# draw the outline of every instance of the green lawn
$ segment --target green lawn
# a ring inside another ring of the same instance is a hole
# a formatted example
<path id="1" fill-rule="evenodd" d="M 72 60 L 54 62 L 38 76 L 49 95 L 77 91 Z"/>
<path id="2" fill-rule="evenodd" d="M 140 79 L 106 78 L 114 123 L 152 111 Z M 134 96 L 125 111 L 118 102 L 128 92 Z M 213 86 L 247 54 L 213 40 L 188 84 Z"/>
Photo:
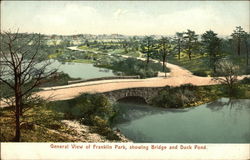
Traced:
<path id="1" fill-rule="evenodd" d="M 59 53 L 54 53 L 49 55 L 48 58 L 53 59 L 54 59 L 63 54 L 65 53 L 61 51 L 57 52 Z"/>
<path id="2" fill-rule="evenodd" d="M 81 45 L 83 46 L 76 47 L 85 51 L 95 52 L 99 50 L 96 48 L 92 48 L 85 45 Z"/>
<path id="3" fill-rule="evenodd" d="M 192 58 L 190 61 L 186 53 L 181 53 L 181 57 L 179 61 L 178 56 L 179 55 L 168 57 L 168 62 L 175 64 L 187 69 L 196 75 L 205 76 L 211 76 L 213 72 L 212 68 L 209 65 L 209 59 L 208 54 L 202 54 L 204 55 L 198 54 L 194 54 L 193 53 Z M 241 70 L 242 70 L 242 74 L 245 74 L 246 68 L 246 62 L 245 55 L 240 56 L 236 55 L 229 55 L 231 56 L 225 55 L 225 58 L 232 60 L 233 63 L 240 66 Z"/>
<path id="4" fill-rule="evenodd" d="M 168 60 L 169 62 L 180 66 L 187 69 L 192 72 L 194 73 L 199 72 L 201 72 L 207 75 L 211 75 L 212 71 L 209 66 L 209 58 L 207 54 L 202 55 L 200 54 L 196 54 L 192 55 L 192 59 L 190 61 L 187 55 L 183 53 L 181 53 L 181 57 L 179 61 L 178 56 L 178 55 L 171 57 L 168 58 Z"/>

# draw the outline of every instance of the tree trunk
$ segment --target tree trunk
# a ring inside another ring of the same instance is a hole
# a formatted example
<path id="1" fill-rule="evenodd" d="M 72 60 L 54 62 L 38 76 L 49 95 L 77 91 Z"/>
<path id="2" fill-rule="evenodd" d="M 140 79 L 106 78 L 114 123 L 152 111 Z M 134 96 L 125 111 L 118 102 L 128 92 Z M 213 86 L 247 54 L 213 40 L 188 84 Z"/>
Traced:
<path id="1" fill-rule="evenodd" d="M 240 47 L 241 41 L 239 37 L 238 39 L 238 43 L 237 48 L 238 54 L 240 57 L 240 51 L 241 53 L 240 49 L 241 45 Z"/>
<path id="2" fill-rule="evenodd" d="M 180 41 L 178 41 L 178 58 L 180 61 L 180 52 L 181 48 L 180 45 Z"/>
<path id="3" fill-rule="evenodd" d="M 211 63 L 212 63 L 213 68 L 213 72 L 216 73 L 216 63 L 215 65 L 216 59 L 216 55 L 217 54 L 213 53 L 213 59 Z"/>
<path id="4" fill-rule="evenodd" d="M 165 74 L 165 78 L 166 77 L 166 73 L 165 66 L 166 57 L 167 56 L 163 55 L 163 61 L 162 68 L 163 66 L 162 70 Z"/>
<path id="5" fill-rule="evenodd" d="M 165 63 L 164 66 L 165 77 L 167 77 L 166 71 L 165 68 Z M 164 63 L 168 62 L 167 61 L 166 56 L 165 58 L 165 62 Z"/>
<path id="6" fill-rule="evenodd" d="M 189 50 L 188 53 L 189 60 L 191 60 L 191 52 Z"/>
<path id="7" fill-rule="evenodd" d="M 246 57 L 247 55 L 246 60 L 247 67 L 249 64 L 249 53 L 247 40 L 245 40 L 246 52 Z"/>
<path id="8" fill-rule="evenodd" d="M 20 83 L 21 81 L 20 80 L 19 71 L 21 70 L 16 70 L 15 73 L 15 105 L 16 109 L 15 116 L 15 126 L 16 124 L 15 136 L 14 141 L 16 142 L 20 142 L 21 133 L 20 130 L 20 120 L 22 104 L 21 88 Z M 19 67 L 18 69 L 20 69 Z"/>
<path id="9" fill-rule="evenodd" d="M 19 142 L 20 140 L 21 133 L 20 132 L 20 108 L 21 102 L 20 104 L 21 100 L 19 96 L 17 95 L 19 94 L 16 94 L 16 105 L 15 103 L 16 107 L 15 118 L 15 123 L 16 127 L 15 130 L 16 128 L 15 132 L 15 136 L 14 140 L 15 142 Z"/>

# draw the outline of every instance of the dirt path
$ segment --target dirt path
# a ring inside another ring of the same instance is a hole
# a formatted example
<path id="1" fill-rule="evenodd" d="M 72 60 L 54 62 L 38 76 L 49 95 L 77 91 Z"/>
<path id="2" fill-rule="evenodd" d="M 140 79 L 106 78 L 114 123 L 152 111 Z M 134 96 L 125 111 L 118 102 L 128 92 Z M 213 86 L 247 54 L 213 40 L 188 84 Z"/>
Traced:
<path id="1" fill-rule="evenodd" d="M 115 90 L 123 89 L 127 88 L 146 87 L 162 87 L 167 85 L 172 86 L 178 86 L 184 84 L 190 83 L 197 86 L 219 84 L 210 77 L 201 77 L 193 75 L 191 72 L 179 66 L 173 64 L 167 63 L 166 66 L 171 70 L 167 77 L 162 76 L 165 73 L 160 73 L 160 76 L 152 78 L 142 79 L 121 79 L 107 80 L 103 80 L 73 84 L 64 86 L 49 87 L 43 88 L 44 89 L 36 94 L 42 97 L 51 101 L 71 99 L 85 92 L 92 93 L 100 93 Z M 2 102 L 0 102 L 1 107 L 7 106 Z M 247 76 L 242 76 L 238 79 L 242 79 Z M 138 59 L 145 60 L 144 58 L 136 58 Z M 159 62 L 154 60 L 152 61 Z"/>
<path id="2" fill-rule="evenodd" d="M 74 84 L 65 86 L 61 86 L 48 88 L 44 88 L 44 91 L 42 91 L 37 94 L 45 98 L 51 97 L 50 100 L 62 100 L 71 99 L 79 95 L 84 92 L 93 93 L 100 93 L 115 90 L 128 88 L 145 87 L 162 87 L 167 85 L 172 86 L 178 86 L 184 84 L 190 83 L 197 86 L 219 84 L 210 77 L 201 77 L 193 75 L 191 72 L 183 68 L 173 64 L 168 63 L 166 64 L 170 71 L 169 75 L 166 77 L 161 76 L 152 78 L 142 79 L 122 79 L 108 80 L 104 80 L 89 82 Z M 246 76 L 242 76 L 238 79 L 242 79 Z"/>

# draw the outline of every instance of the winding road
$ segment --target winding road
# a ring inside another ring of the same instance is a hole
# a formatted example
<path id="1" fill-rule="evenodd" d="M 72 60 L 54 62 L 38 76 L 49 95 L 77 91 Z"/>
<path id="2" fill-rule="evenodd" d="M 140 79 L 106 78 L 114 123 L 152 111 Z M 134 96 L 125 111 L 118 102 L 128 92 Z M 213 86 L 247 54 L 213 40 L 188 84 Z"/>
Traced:
<path id="1" fill-rule="evenodd" d="M 64 86 L 60 86 L 43 88 L 43 91 L 38 92 L 37 94 L 45 98 L 50 98 L 50 101 L 71 99 L 85 92 L 92 93 L 100 93 L 115 90 L 123 89 L 127 88 L 150 87 L 162 87 L 167 85 L 172 86 L 177 86 L 188 83 L 199 86 L 206 85 L 213 85 L 219 83 L 213 80 L 212 81 L 212 77 L 201 77 L 193 75 L 190 71 L 173 64 L 168 63 L 166 64 L 170 71 L 167 77 L 161 76 L 165 73 L 160 73 L 160 76 L 152 78 L 142 79 L 121 79 L 107 80 L 103 80 L 88 82 L 73 84 Z M 243 76 L 238 78 L 241 79 L 245 77 Z"/>
<path id="2" fill-rule="evenodd" d="M 122 79 L 106 80 L 102 80 L 87 82 L 80 83 L 68 85 L 42 88 L 43 90 L 36 93 L 38 95 L 50 101 L 63 100 L 71 99 L 83 93 L 99 93 L 116 90 L 129 88 L 150 87 L 163 87 L 167 85 L 172 86 L 178 86 L 184 84 L 190 83 L 198 86 L 219 84 L 210 77 L 201 77 L 193 75 L 191 72 L 179 66 L 170 63 L 166 63 L 167 67 L 171 70 L 167 77 L 164 77 L 164 73 L 159 73 L 158 77 L 143 79 Z M 1 107 L 7 106 L 2 102 L 0 102 Z M 242 76 L 237 78 L 240 80 L 247 76 Z M 146 60 L 143 58 L 139 58 L 137 59 Z M 151 60 L 157 62 L 159 61 L 153 60 Z M 124 56 L 124 58 L 126 57 L 128 56 Z"/>

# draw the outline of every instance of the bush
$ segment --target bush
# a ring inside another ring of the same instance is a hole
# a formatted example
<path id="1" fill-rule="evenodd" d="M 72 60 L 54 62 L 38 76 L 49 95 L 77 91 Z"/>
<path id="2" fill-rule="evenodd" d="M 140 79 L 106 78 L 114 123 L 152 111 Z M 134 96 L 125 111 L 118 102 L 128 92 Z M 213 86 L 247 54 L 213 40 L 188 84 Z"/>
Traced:
<path id="1" fill-rule="evenodd" d="M 200 97 L 196 95 L 196 88 L 198 87 L 191 85 L 193 84 L 186 84 L 179 87 L 171 87 L 167 86 L 161 91 L 160 91 L 158 95 L 152 99 L 152 104 L 159 107 L 168 108 L 181 108 L 186 106 L 196 101 Z"/>
<path id="2" fill-rule="evenodd" d="M 90 94 L 84 93 L 86 94 L 83 94 L 74 99 L 70 100 L 69 104 L 72 106 L 69 113 L 68 114 L 69 117 L 73 116 L 79 119 L 85 119 L 82 121 L 88 124 L 95 125 L 95 119 L 92 117 L 99 117 L 102 119 L 109 121 L 109 118 L 113 116 L 115 113 L 115 112 L 112 105 L 109 101 L 108 98 L 101 94 Z"/>
<path id="3" fill-rule="evenodd" d="M 188 84 L 184 84 L 179 87 L 183 89 L 183 90 L 187 89 L 192 90 L 196 90 L 198 87 L 190 83 L 186 83 Z"/>
<path id="4" fill-rule="evenodd" d="M 246 77 L 239 82 L 242 84 L 250 84 L 250 77 Z"/>
<path id="5" fill-rule="evenodd" d="M 111 122 L 117 112 L 114 107 L 114 106 L 109 100 L 107 97 L 101 94 L 91 94 L 85 93 L 74 99 L 66 101 L 53 102 L 52 105 L 55 110 L 60 111 L 64 113 L 64 118 L 69 119 L 76 119 L 85 124 L 88 125 L 92 126 L 94 132 L 98 132 L 97 133 L 102 135 L 111 140 L 119 140 L 119 137 L 114 133 L 110 127 Z"/>
<path id="6" fill-rule="evenodd" d="M 197 76 L 206 77 L 208 76 L 206 72 L 204 71 L 194 71 L 193 74 Z"/>
<path id="7" fill-rule="evenodd" d="M 153 77 L 157 76 L 158 72 L 161 71 L 162 71 L 162 64 L 158 63 L 153 63 L 151 62 L 148 64 L 144 61 L 133 58 L 126 58 L 128 59 L 120 58 L 110 58 L 110 60 L 104 59 L 99 60 L 98 62 L 98 66 L 105 67 L 113 70 L 122 72 L 126 75 L 140 75 L 140 77 L 145 78 L 149 77 Z M 164 69 L 168 72 L 169 72 L 169 69 L 167 68 Z"/>
<path id="8" fill-rule="evenodd" d="M 250 74 L 250 66 L 247 66 L 246 69 L 245 74 Z"/>

